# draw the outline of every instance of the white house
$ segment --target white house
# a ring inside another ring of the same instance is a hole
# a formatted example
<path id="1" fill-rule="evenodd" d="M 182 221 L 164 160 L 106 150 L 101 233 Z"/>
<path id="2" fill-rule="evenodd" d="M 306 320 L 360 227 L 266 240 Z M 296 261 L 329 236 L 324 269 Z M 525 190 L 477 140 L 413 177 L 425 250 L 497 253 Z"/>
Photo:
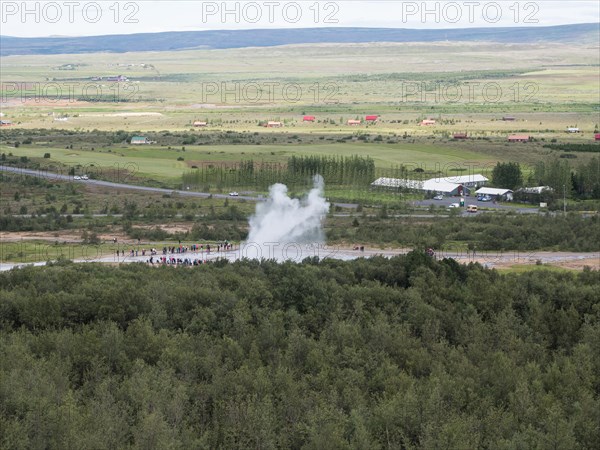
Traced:
<path id="1" fill-rule="evenodd" d="M 491 196 L 496 197 L 500 196 L 503 200 L 508 201 L 513 201 L 513 191 L 509 189 L 492 188 L 488 187 L 483 187 L 474 192 L 478 195 L 487 195 Z"/>
<path id="2" fill-rule="evenodd" d="M 463 184 L 450 182 L 443 179 L 432 179 L 424 181 L 420 190 L 427 192 L 434 192 L 439 194 L 443 194 L 448 196 L 463 195 L 469 193 L 469 189 L 464 186 Z"/>
<path id="3" fill-rule="evenodd" d="M 455 195 L 462 195 L 471 191 L 461 183 L 454 183 L 442 178 L 434 178 L 423 181 L 407 179 L 402 179 L 381 177 L 374 181 L 371 186 L 376 187 L 413 189 L 424 192 L 432 192 L 439 193 L 450 196 Z"/>
<path id="4" fill-rule="evenodd" d="M 537 186 L 535 187 L 525 187 L 520 189 L 519 191 L 522 192 L 529 194 L 540 194 L 545 191 L 551 192 L 554 190 L 549 186 Z"/>
<path id="5" fill-rule="evenodd" d="M 443 180 L 457 184 L 462 184 L 466 187 L 473 187 L 477 188 L 478 187 L 485 186 L 489 180 L 488 178 L 480 174 L 470 174 L 472 175 L 451 176 L 447 176 L 442 178 Z"/>
<path id="6" fill-rule="evenodd" d="M 404 179 L 381 177 L 372 182 L 371 186 L 375 187 L 398 188 L 415 189 L 419 189 L 421 181 L 416 180 Z"/>

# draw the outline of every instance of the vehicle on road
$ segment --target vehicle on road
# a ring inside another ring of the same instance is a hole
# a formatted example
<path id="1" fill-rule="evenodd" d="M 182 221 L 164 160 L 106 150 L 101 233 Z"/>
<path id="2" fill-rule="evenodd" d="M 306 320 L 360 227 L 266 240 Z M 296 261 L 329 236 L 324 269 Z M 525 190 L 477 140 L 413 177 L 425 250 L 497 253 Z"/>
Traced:
<path id="1" fill-rule="evenodd" d="M 472 213 L 477 213 L 478 211 L 478 207 L 475 205 L 468 205 L 467 210 L 467 212 Z"/>
<path id="2" fill-rule="evenodd" d="M 81 177 L 79 176 L 74 176 L 74 180 L 81 180 Z"/>
<path id="3" fill-rule="evenodd" d="M 450 208 L 460 208 L 460 204 L 458 203 L 453 203 L 448 206 Z"/>
<path id="4" fill-rule="evenodd" d="M 90 178 L 86 175 L 84 175 L 80 177 L 82 178 L 80 179 L 84 180 L 88 180 Z"/>
<path id="5" fill-rule="evenodd" d="M 239 193 L 237 192 L 231 192 L 230 191 L 229 196 L 235 197 L 239 196 Z"/>
<path id="6" fill-rule="evenodd" d="M 432 198 L 435 200 L 443 200 L 444 198 L 444 196 L 440 194 L 441 195 L 437 195 Z"/>

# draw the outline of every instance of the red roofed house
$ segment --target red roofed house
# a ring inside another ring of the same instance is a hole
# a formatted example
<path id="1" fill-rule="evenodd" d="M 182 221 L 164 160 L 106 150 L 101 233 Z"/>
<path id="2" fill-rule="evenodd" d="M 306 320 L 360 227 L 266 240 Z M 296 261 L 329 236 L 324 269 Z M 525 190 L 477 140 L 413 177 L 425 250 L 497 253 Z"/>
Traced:
<path id="1" fill-rule="evenodd" d="M 467 133 L 455 133 L 453 136 L 454 139 L 467 139 L 468 137 Z"/>
<path id="2" fill-rule="evenodd" d="M 365 118 L 366 121 L 369 122 L 376 122 L 378 120 L 379 116 L 377 115 L 367 115 Z"/>
<path id="3" fill-rule="evenodd" d="M 595 134 L 595 139 L 596 141 L 600 141 L 600 132 L 599 134 Z"/>
<path id="4" fill-rule="evenodd" d="M 422 121 L 420 125 L 423 126 L 435 125 L 436 121 L 434 121 L 436 120 L 426 119 Z"/>
<path id="5" fill-rule="evenodd" d="M 304 116 L 303 119 L 304 122 L 314 122 L 315 120 L 315 116 Z"/>
<path id="6" fill-rule="evenodd" d="M 529 135 L 519 134 L 509 135 L 508 140 L 510 142 L 527 142 L 530 140 L 530 136 Z"/>
<path id="7" fill-rule="evenodd" d="M 350 119 L 347 121 L 347 125 L 355 126 L 356 125 L 360 125 L 361 123 L 361 121 L 359 120 Z"/>

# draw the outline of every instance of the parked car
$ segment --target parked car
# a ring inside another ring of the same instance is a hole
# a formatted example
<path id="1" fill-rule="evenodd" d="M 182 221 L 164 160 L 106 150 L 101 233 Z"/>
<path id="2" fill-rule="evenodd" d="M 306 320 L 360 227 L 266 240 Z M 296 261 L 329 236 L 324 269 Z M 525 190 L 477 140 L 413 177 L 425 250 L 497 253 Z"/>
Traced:
<path id="1" fill-rule="evenodd" d="M 460 208 L 460 204 L 458 203 L 453 203 L 448 206 L 450 208 Z"/>
<path id="2" fill-rule="evenodd" d="M 238 192 L 230 192 L 229 195 L 230 196 L 236 197 L 240 195 L 239 194 Z"/>
<path id="3" fill-rule="evenodd" d="M 75 177 L 74 175 L 74 180 L 81 180 L 81 177 L 76 175 Z"/>
<path id="4" fill-rule="evenodd" d="M 475 205 L 468 205 L 467 210 L 467 212 L 473 213 L 477 213 L 478 211 L 478 207 Z"/>
<path id="5" fill-rule="evenodd" d="M 84 180 L 88 180 L 90 178 L 86 175 L 84 175 L 80 177 L 82 178 L 80 179 Z"/>
<path id="6" fill-rule="evenodd" d="M 441 195 L 437 195 L 432 198 L 435 200 L 443 200 L 444 196 L 440 194 Z"/>

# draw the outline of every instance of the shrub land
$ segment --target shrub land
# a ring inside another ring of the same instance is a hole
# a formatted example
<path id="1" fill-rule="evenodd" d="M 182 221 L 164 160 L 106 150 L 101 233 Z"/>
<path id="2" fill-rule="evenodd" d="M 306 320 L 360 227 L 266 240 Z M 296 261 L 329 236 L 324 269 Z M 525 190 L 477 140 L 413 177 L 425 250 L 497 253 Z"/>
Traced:
<path id="1" fill-rule="evenodd" d="M 503 275 L 475 264 L 464 266 L 452 260 L 437 261 L 415 251 L 403 257 L 362 259 L 350 262 L 306 260 L 299 264 L 250 261 L 231 263 L 222 261 L 192 269 L 156 268 L 133 264 L 118 267 L 60 262 L 43 268 L 28 268 L 0 274 L 0 360 L 1 448 L 281 448 L 338 449 L 395 448 L 594 448 L 600 440 L 600 360 L 597 356 L 600 337 L 598 298 L 600 279 L 595 271 L 572 273 L 541 270 Z"/>

